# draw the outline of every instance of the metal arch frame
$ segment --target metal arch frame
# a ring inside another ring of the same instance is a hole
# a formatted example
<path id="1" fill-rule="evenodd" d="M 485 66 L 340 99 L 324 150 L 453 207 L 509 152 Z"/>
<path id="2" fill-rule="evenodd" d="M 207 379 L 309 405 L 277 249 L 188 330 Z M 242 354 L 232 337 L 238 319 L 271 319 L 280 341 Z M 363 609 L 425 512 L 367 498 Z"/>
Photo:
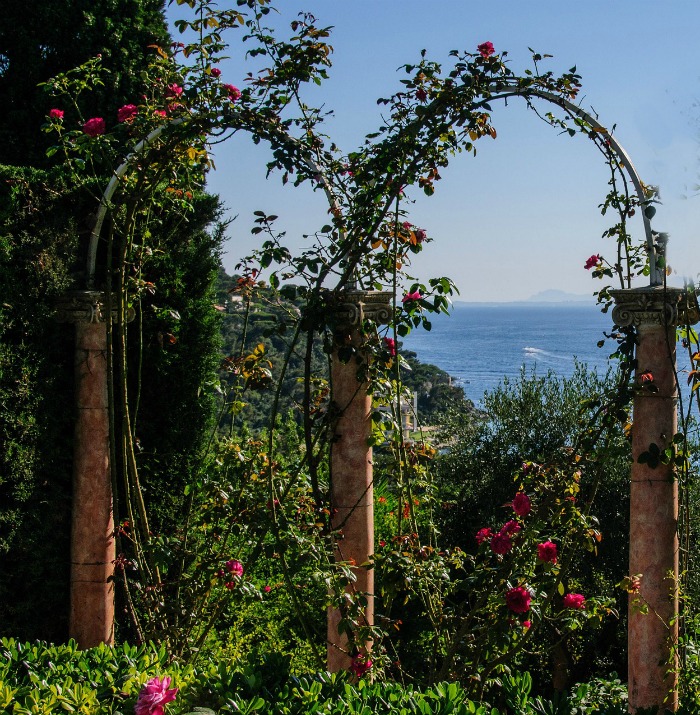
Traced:
<path id="1" fill-rule="evenodd" d="M 505 91 L 501 91 L 487 98 L 487 101 L 506 99 L 510 97 L 525 97 L 536 96 L 563 108 L 587 122 L 591 127 L 605 132 L 611 147 L 619 158 L 635 189 L 641 207 L 648 203 L 650 198 L 645 190 L 639 175 L 626 150 L 605 127 L 593 116 L 574 103 L 559 95 L 536 88 L 515 88 Z M 646 240 L 650 271 L 650 286 L 664 285 L 664 273 L 657 265 L 657 259 L 664 249 L 668 238 L 667 234 L 654 232 L 649 218 L 644 210 L 641 211 Z M 661 250 L 657 250 L 657 241 L 659 242 Z"/>
<path id="2" fill-rule="evenodd" d="M 97 251 L 102 227 L 114 195 L 121 179 L 135 160 L 141 157 L 153 142 L 166 130 L 182 124 L 189 119 L 195 119 L 191 116 L 177 118 L 152 130 L 145 138 L 139 141 L 114 172 L 101 198 L 89 240 L 87 260 L 87 272 L 86 284 L 88 290 L 94 290 L 96 269 Z M 334 195 L 326 178 L 319 165 L 307 154 L 303 159 L 311 173 L 319 176 L 331 207 L 339 209 L 338 201 Z M 296 139 L 284 134 L 287 142 L 298 147 L 299 143 Z M 226 122 L 228 128 L 238 128 L 235 122 Z"/>
<path id="3" fill-rule="evenodd" d="M 87 290 L 93 290 L 95 286 L 96 260 L 99 240 L 104 220 L 119 182 L 135 159 L 139 157 L 165 130 L 182 124 L 193 117 L 179 117 L 166 124 L 158 126 L 136 145 L 132 151 L 114 172 L 101 198 L 95 221 L 90 235 L 87 262 Z M 587 122 L 592 128 L 605 131 L 611 147 L 618 156 L 634 187 L 642 208 L 648 202 L 649 198 L 639 175 L 624 147 L 607 130 L 598 120 L 579 106 L 559 95 L 541 89 L 531 88 L 513 88 L 490 96 L 485 101 L 504 99 L 511 97 L 538 97 L 563 108 Z M 666 234 L 655 234 L 651 227 L 651 223 L 644 210 L 641 211 L 646 240 L 650 270 L 650 286 L 663 285 L 664 275 L 657 265 L 658 254 L 655 235 L 664 250 L 667 238 Z M 316 162 L 308 154 L 304 159 L 309 169 L 320 177 L 325 191 L 332 208 L 338 208 L 338 203 L 325 176 Z M 289 142 L 298 146 L 297 139 L 287 136 Z"/>

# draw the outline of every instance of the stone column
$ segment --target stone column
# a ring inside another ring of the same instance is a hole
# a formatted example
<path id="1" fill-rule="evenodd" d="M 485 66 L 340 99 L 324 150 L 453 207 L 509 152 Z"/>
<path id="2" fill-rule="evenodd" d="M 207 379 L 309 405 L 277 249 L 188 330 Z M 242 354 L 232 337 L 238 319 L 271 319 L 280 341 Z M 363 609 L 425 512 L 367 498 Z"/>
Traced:
<path id="1" fill-rule="evenodd" d="M 106 643 L 111 646 L 114 641 L 114 586 L 113 582 L 115 549 L 111 475 L 110 470 L 107 377 L 107 333 L 104 312 L 104 295 L 95 291 L 76 291 L 63 298 L 57 307 L 59 321 L 76 323 L 75 374 L 75 397 L 76 417 L 74 442 L 69 635 L 83 649 Z"/>
<path id="2" fill-rule="evenodd" d="M 630 575 L 642 574 L 639 593 L 629 598 L 639 597 L 648 604 L 649 612 L 645 615 L 630 607 L 628 619 L 628 685 L 630 711 L 654 706 L 675 712 L 678 705 L 676 663 L 673 662 L 672 647 L 677 641 L 678 600 L 676 582 L 678 575 L 678 489 L 673 465 L 638 463 L 639 456 L 655 444 L 662 451 L 668 447 L 677 431 L 677 391 L 675 375 L 676 357 L 676 326 L 688 317 L 687 292 L 682 289 L 655 287 L 609 291 L 617 303 L 611 316 L 619 327 L 634 326 L 637 330 L 636 365 L 636 391 L 633 404 L 631 488 L 630 495 L 630 541 L 629 564 Z M 689 316 L 696 322 L 698 315 Z"/>
<path id="3" fill-rule="evenodd" d="M 332 400 L 339 413 L 331 449 L 331 525 L 337 536 L 334 543 L 336 560 L 350 563 L 357 581 L 347 588 L 354 596 L 365 595 L 366 601 L 364 616 L 367 625 L 373 625 L 374 603 L 374 571 L 363 566 L 374 552 L 373 486 L 372 451 L 368 444 L 371 431 L 371 398 L 367 393 L 367 385 L 357 379 L 366 357 L 362 348 L 361 327 L 367 320 L 382 325 L 390 321 L 392 293 L 373 291 L 348 291 L 341 296 L 341 304 L 336 319 L 342 341 L 332 356 L 331 376 Z M 350 667 L 352 654 L 348 653 L 348 637 L 337 630 L 342 615 L 338 609 L 330 608 L 328 614 L 328 642 L 327 661 L 328 671 L 336 672 Z M 344 347 L 353 347 L 357 350 L 349 361 L 342 362 L 342 348 Z"/>

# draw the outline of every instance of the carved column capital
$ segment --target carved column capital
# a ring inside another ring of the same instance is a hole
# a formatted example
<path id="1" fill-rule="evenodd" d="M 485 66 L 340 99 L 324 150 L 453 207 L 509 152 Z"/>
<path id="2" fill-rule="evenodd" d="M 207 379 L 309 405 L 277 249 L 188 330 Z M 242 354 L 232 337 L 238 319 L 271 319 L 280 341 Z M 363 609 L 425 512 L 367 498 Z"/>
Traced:
<path id="1" fill-rule="evenodd" d="M 338 323 L 348 327 L 360 326 L 366 320 L 370 320 L 379 325 L 387 324 L 391 321 L 392 315 L 391 303 L 393 294 L 387 291 L 346 290 L 339 294 L 336 312 L 336 319 Z"/>
<path id="2" fill-rule="evenodd" d="M 77 322 L 96 323 L 106 322 L 107 317 L 107 310 L 106 295 L 103 291 L 83 290 L 76 290 L 67 292 L 56 301 L 56 320 L 60 322 L 79 323 Z M 112 307 L 112 322 L 116 321 L 117 313 L 117 305 L 116 296 L 113 296 Z M 133 316 L 133 309 L 128 310 L 128 320 Z"/>
<path id="3" fill-rule="evenodd" d="M 612 313 L 613 322 L 620 327 L 632 326 L 637 327 L 675 326 L 687 323 L 692 325 L 700 321 L 700 315 L 696 293 L 680 288 L 656 286 L 628 289 L 611 289 L 609 292 L 615 303 Z"/>

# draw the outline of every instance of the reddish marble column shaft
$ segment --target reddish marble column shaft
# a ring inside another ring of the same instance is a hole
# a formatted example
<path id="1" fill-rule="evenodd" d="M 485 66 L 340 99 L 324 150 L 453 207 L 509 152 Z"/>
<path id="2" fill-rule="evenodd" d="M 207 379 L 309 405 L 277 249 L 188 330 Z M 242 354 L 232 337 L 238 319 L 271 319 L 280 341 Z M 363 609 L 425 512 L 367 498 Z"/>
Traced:
<path id="1" fill-rule="evenodd" d="M 676 383 L 674 374 L 675 360 L 675 325 L 666 327 L 658 323 L 642 322 L 638 328 L 637 376 L 648 371 L 652 374 L 657 393 L 642 388 L 634 399 L 632 438 L 633 463 L 631 473 L 630 530 L 630 575 L 642 574 L 640 594 L 649 606 L 649 614 L 643 615 L 630 608 L 628 634 L 628 684 L 630 709 L 655 706 L 673 711 L 677 709 L 677 679 L 670 646 L 677 641 L 678 631 L 675 621 L 679 609 L 674 576 L 678 575 L 678 491 L 673 466 L 660 464 L 654 469 L 637 461 L 640 454 L 648 451 L 651 444 L 656 444 L 662 451 L 668 447 L 677 429 Z M 672 360 L 669 355 L 669 345 L 672 349 Z"/>
<path id="2" fill-rule="evenodd" d="M 335 556 L 337 560 L 357 564 L 353 569 L 357 581 L 348 589 L 355 594 L 366 594 L 367 604 L 364 614 L 368 626 L 373 623 L 374 595 L 374 571 L 361 566 L 374 553 L 373 488 L 372 451 L 368 444 L 371 428 L 371 399 L 367 393 L 366 385 L 359 383 L 357 377 L 358 365 L 354 359 L 344 365 L 335 352 L 332 362 L 332 378 L 333 400 L 342 413 L 337 422 L 331 453 L 331 487 L 332 527 L 341 533 L 336 545 Z M 328 670 L 334 672 L 349 668 L 351 659 L 347 652 L 348 637 L 338 633 L 338 624 L 341 619 L 340 610 L 330 608 L 328 614 Z"/>
<path id="3" fill-rule="evenodd" d="M 112 490 L 109 459 L 109 429 L 106 356 L 107 344 L 106 326 L 104 322 L 78 321 L 76 325 L 75 377 L 77 410 L 74 447 L 73 502 L 71 545 L 71 574 L 69 634 L 81 648 L 88 648 L 103 643 L 112 644 L 114 640 L 114 583 L 109 579 L 113 576 L 115 553 Z"/>

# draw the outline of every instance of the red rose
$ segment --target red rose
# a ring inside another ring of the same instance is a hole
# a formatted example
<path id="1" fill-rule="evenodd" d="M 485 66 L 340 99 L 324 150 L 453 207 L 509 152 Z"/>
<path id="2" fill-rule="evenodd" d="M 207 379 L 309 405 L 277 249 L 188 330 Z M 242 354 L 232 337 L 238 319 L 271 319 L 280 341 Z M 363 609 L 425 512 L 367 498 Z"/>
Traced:
<path id="1" fill-rule="evenodd" d="M 556 564 L 557 560 L 557 548 L 556 544 L 550 541 L 545 542 L 537 545 L 538 555 L 538 559 L 543 562 L 548 563 Z"/>
<path id="2" fill-rule="evenodd" d="M 427 98 L 427 92 L 422 88 L 418 88 L 415 93 L 416 99 L 417 99 L 421 102 L 425 102 Z"/>
<path id="3" fill-rule="evenodd" d="M 391 356 L 396 356 L 396 342 L 393 338 L 389 337 L 384 337 L 383 342 L 386 349 L 387 349 Z"/>
<path id="4" fill-rule="evenodd" d="M 230 84 L 222 84 L 223 88 L 227 91 L 229 99 L 233 102 L 237 101 L 241 96 L 241 91 L 236 87 Z"/>
<path id="5" fill-rule="evenodd" d="M 60 109 L 54 108 L 49 111 L 49 117 L 52 119 L 62 120 L 64 116 L 64 111 Z"/>
<path id="6" fill-rule="evenodd" d="M 531 510 L 531 502 L 528 496 L 523 492 L 519 492 L 515 497 L 512 503 L 512 508 L 516 514 L 522 517 L 527 516 Z"/>
<path id="7" fill-rule="evenodd" d="M 574 593 L 567 593 L 563 598 L 563 607 L 569 609 L 580 610 L 585 607 L 585 598 L 582 594 Z"/>
<path id="8" fill-rule="evenodd" d="M 518 533 L 521 529 L 521 525 L 517 521 L 513 520 L 510 520 L 501 528 L 500 533 L 503 533 L 512 536 Z"/>
<path id="9" fill-rule="evenodd" d="M 118 109 L 117 114 L 117 118 L 119 122 L 127 122 L 132 120 L 138 113 L 138 109 L 136 105 L 131 104 L 127 104 Z"/>
<path id="10" fill-rule="evenodd" d="M 495 53 L 495 49 L 492 42 L 488 41 L 478 45 L 477 49 L 481 57 L 485 58 L 489 57 Z"/>
<path id="11" fill-rule="evenodd" d="M 221 75 L 221 71 L 220 69 L 215 67 L 210 70 L 210 75 L 216 78 L 217 78 Z"/>
<path id="12" fill-rule="evenodd" d="M 366 656 L 359 654 L 353 658 L 350 669 L 357 678 L 361 678 L 364 674 L 370 670 L 373 664 L 371 660 Z"/>
<path id="13" fill-rule="evenodd" d="M 485 541 L 491 539 L 492 535 L 491 529 L 486 527 L 479 530 L 476 535 L 475 538 L 478 544 L 481 545 Z"/>
<path id="14" fill-rule="evenodd" d="M 96 117 L 86 121 L 83 126 L 83 132 L 91 137 L 95 137 L 104 134 L 106 128 L 104 118 Z"/>
<path id="15" fill-rule="evenodd" d="M 505 596 L 506 604 L 509 609 L 515 613 L 526 613 L 530 608 L 531 596 L 527 588 L 520 586 L 510 589 Z"/>
<path id="16" fill-rule="evenodd" d="M 510 536 L 502 531 L 493 536 L 490 546 L 492 550 L 495 554 L 502 555 L 508 553 L 512 548 L 512 542 Z"/>
<path id="17" fill-rule="evenodd" d="M 586 261 L 584 265 L 585 270 L 589 270 L 597 266 L 602 262 L 602 257 L 599 255 L 591 255 Z"/>

